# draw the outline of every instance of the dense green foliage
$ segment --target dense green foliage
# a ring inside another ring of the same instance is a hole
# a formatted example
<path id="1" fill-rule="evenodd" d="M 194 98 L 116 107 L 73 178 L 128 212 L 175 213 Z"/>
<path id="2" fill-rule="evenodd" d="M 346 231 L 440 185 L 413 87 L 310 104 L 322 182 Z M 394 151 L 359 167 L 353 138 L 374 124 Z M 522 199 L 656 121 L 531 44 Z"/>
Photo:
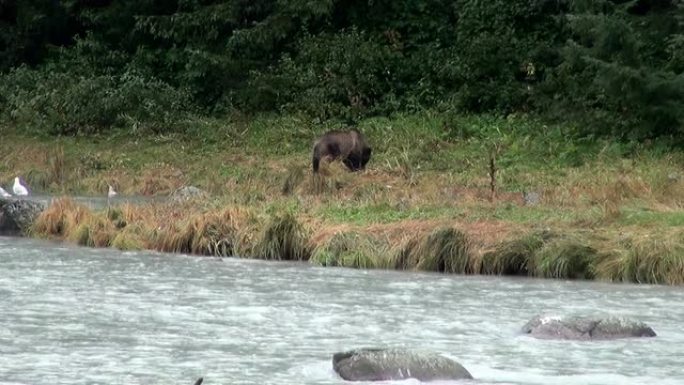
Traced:
<path id="1" fill-rule="evenodd" d="M 551 119 L 573 119 L 582 135 L 608 135 L 629 139 L 667 136 L 681 141 L 684 131 L 684 4 L 679 0 L 360 0 L 183 0 L 169 1 L 147 0 L 0 0 L 0 111 L 1 119 L 50 133 L 69 134 L 101 132 L 112 127 L 165 131 L 181 129 L 188 114 L 213 114 L 236 110 L 247 112 L 274 111 L 301 112 L 316 118 L 355 121 L 360 117 L 426 109 L 460 113 L 536 113 Z"/>

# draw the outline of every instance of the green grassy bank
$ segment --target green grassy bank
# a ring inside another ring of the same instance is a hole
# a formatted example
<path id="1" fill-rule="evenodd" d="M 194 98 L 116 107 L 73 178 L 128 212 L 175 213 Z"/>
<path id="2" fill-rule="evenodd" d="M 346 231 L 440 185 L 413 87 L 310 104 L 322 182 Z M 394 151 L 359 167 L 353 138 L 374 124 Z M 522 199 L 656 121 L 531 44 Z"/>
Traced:
<path id="1" fill-rule="evenodd" d="M 34 192 L 62 195 L 105 195 L 109 183 L 123 195 L 165 195 L 184 185 L 194 185 L 208 192 L 209 198 L 180 203 L 152 203 L 139 206 L 124 205 L 96 213 L 67 199 L 58 200 L 36 221 L 33 236 L 65 239 L 84 245 L 259 258 L 307 260 L 324 265 L 438 271 L 453 273 L 524 275 L 554 278 L 582 278 L 632 282 L 682 284 L 684 278 L 684 154 L 658 142 L 620 143 L 599 139 L 576 139 L 576 126 L 548 126 L 529 117 L 458 116 L 424 113 L 362 120 L 358 126 L 370 139 L 374 154 L 366 172 L 349 173 L 336 163 L 324 165 L 320 181 L 311 178 L 310 145 L 318 134 L 341 125 L 322 123 L 297 116 L 231 116 L 224 119 L 193 119 L 183 134 L 138 136 L 122 132 L 105 136 L 59 137 L 32 136 L 17 126 L 0 128 L 0 185 L 9 188 L 15 175 L 22 175 Z"/>

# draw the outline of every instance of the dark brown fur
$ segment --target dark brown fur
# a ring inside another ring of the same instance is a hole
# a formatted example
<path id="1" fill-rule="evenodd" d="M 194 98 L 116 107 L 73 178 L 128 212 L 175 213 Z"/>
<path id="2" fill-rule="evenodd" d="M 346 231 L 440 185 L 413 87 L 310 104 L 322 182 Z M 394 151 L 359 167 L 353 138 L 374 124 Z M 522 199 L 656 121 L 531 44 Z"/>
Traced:
<path id="1" fill-rule="evenodd" d="M 364 135 L 356 129 L 351 129 L 347 131 L 331 131 L 324 134 L 314 143 L 313 150 L 313 173 L 318 172 L 321 159 L 327 157 L 330 161 L 340 159 L 350 171 L 354 171 L 363 170 L 370 159 L 372 150 L 368 144 Z"/>

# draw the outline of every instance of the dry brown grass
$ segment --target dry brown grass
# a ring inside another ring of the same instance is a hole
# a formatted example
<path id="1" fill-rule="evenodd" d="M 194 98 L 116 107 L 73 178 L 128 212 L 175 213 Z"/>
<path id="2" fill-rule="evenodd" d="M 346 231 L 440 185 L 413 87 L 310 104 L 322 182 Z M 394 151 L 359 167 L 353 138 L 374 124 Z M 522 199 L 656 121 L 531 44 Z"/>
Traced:
<path id="1" fill-rule="evenodd" d="M 63 151 L 60 144 L 17 145 L 10 154 L 0 152 L 0 179 L 4 184 L 16 175 L 28 175 L 42 188 L 54 188 L 63 180 L 65 190 L 104 195 L 108 184 L 114 185 L 121 195 L 166 195 L 184 184 L 194 184 L 210 192 L 211 199 L 172 204 L 159 203 L 113 207 L 108 214 L 90 210 L 67 199 L 58 199 L 40 216 L 33 229 L 36 235 L 73 240 L 81 244 L 111 246 L 125 250 L 142 248 L 205 255 L 305 259 L 312 255 L 315 262 L 357 267 L 385 267 L 403 253 L 404 268 L 476 273 L 574 277 L 586 272 L 605 280 L 681 283 L 681 240 L 674 235 L 675 227 L 670 224 L 636 224 L 631 235 L 621 237 L 618 233 L 634 211 L 671 215 L 675 224 L 684 206 L 684 176 L 675 160 L 636 160 L 617 165 L 592 162 L 584 166 L 543 173 L 533 171 L 516 174 L 502 167 L 497 176 L 496 197 L 492 202 L 485 161 L 469 160 L 464 172 L 421 170 L 411 162 L 407 150 L 373 160 L 368 170 L 351 174 L 338 162 L 322 165 L 319 177 L 315 180 L 306 157 L 219 152 L 204 164 L 160 163 L 160 159 L 130 167 L 130 160 L 109 149 L 92 150 L 82 156 Z M 539 228 L 551 227 L 557 235 L 566 235 L 564 243 L 538 239 Z M 536 207 L 524 206 L 521 188 L 540 193 L 541 200 Z M 277 218 L 285 206 L 292 215 L 293 222 Z M 352 221 L 345 218 L 345 208 L 359 209 Z M 409 216 L 377 215 L 377 209 L 391 214 L 409 212 Z M 341 207 L 333 215 L 321 215 L 331 206 Z M 454 239 L 461 237 L 466 246 L 460 247 Z M 130 143 L 129 153 L 138 149 Z M 589 235 L 582 231 L 588 228 L 594 233 Z"/>
<path id="2" fill-rule="evenodd" d="M 65 197 L 55 199 L 39 216 L 33 226 L 32 230 L 34 234 L 47 237 L 65 237 L 75 229 L 75 227 L 87 221 L 92 214 L 88 208 L 82 205 L 76 204 L 71 198 Z"/>
<path id="3" fill-rule="evenodd" d="M 653 185 L 653 193 L 652 195 L 656 202 L 653 206 L 654 208 L 665 211 L 680 210 L 684 209 L 684 175 L 678 179 L 673 180 L 667 177 L 662 177 L 654 187 Z"/>
<path id="4" fill-rule="evenodd" d="M 307 200 L 311 197 L 319 197 L 310 202 L 321 205 L 331 200 L 365 203 L 385 202 L 410 207 L 425 205 L 457 205 L 461 207 L 494 207 L 507 204 L 523 207 L 522 191 L 509 191 L 501 181 L 494 202 L 489 203 L 490 193 L 486 173 L 465 179 L 451 173 L 411 170 L 407 171 L 407 165 L 398 161 L 383 167 L 374 164 L 366 171 L 351 174 L 338 162 L 323 165 L 318 180 L 313 177 L 308 163 L 301 160 L 262 159 L 241 154 L 225 154 L 220 158 L 225 165 L 236 165 L 243 170 L 256 170 L 243 176 L 222 175 L 208 165 L 207 170 L 190 172 L 181 166 L 159 163 L 149 165 L 138 173 L 119 165 L 115 154 L 104 151 L 95 154 L 104 165 L 102 169 L 86 169 L 81 160 L 72 155 L 65 155 L 61 145 L 40 144 L 32 147 L 20 147 L 12 151 L 25 153 L 26 161 L 19 164 L 15 157 L 3 156 L 7 163 L 5 170 L 13 170 L 11 174 L 0 169 L 0 177 L 8 180 L 15 174 L 28 175 L 41 188 L 53 188 L 61 183 L 96 195 L 105 194 L 107 184 L 113 184 L 122 195 L 166 195 L 201 174 L 205 189 L 238 204 L 266 204 L 283 199 L 281 193 Z M 681 210 L 684 205 L 684 178 L 668 178 L 667 160 L 664 164 L 640 168 L 633 165 L 613 169 L 590 166 L 564 170 L 565 176 L 558 182 L 546 183 L 536 175 L 524 175 L 541 195 L 541 205 L 583 211 L 599 208 L 603 222 L 616 221 L 624 212 L 624 208 L 637 203 L 654 211 Z"/>
<path id="5" fill-rule="evenodd" d="M 186 205 L 153 204 L 140 206 L 128 204 L 102 212 L 95 212 L 66 198 L 54 200 L 39 217 L 33 227 L 34 234 L 45 237 L 66 239 L 75 243 L 88 246 L 101 247 L 113 246 L 122 249 L 135 249 L 148 248 L 163 251 L 220 256 L 231 256 L 235 254 L 237 245 L 240 240 L 238 229 L 243 228 L 249 214 L 246 210 L 235 208 L 203 212 L 198 212 Z"/>
<path id="6" fill-rule="evenodd" d="M 71 241 L 80 245 L 96 247 L 109 247 L 115 232 L 115 226 L 105 213 L 95 213 L 85 206 L 77 204 L 69 198 L 60 198 L 53 201 L 43 213 L 37 218 L 32 230 L 34 234 L 42 237 L 64 239 Z"/>
<path id="7" fill-rule="evenodd" d="M 169 194 L 180 187 L 184 186 L 184 178 L 183 173 L 180 169 L 167 165 L 160 165 L 150 169 L 144 170 L 139 182 L 140 187 L 137 190 L 143 195 L 156 195 L 160 194 L 165 195 Z"/>
<path id="8" fill-rule="evenodd" d="M 638 201 L 651 207 L 660 207 L 664 206 L 679 207 L 684 206 L 684 180 L 680 179 L 671 180 L 666 173 L 660 172 L 653 174 L 646 174 L 636 169 L 628 171 L 623 170 L 615 171 L 609 171 L 597 169 L 582 169 L 570 171 L 562 183 L 545 187 L 543 191 L 544 203 L 551 206 L 562 207 L 579 208 L 596 205 L 601 206 L 608 217 L 619 215 L 620 207 L 631 201 Z"/>
<path id="9" fill-rule="evenodd" d="M 148 232 L 150 239 L 146 243 L 152 248 L 162 251 L 214 256 L 232 256 L 236 254 L 239 238 L 238 231 L 246 220 L 247 214 L 244 210 L 228 208 L 220 210 L 201 212 L 195 212 L 191 209 L 182 210 L 188 204 L 179 206 L 161 205 L 151 205 L 146 208 L 147 215 L 142 215 L 129 208 L 124 211 L 124 216 L 128 225 L 139 225 Z"/>
<path id="10" fill-rule="evenodd" d="M 675 230 L 645 233 L 643 228 L 633 227 L 620 234 L 606 230 L 595 233 L 566 228 L 543 232 L 504 221 L 415 220 L 370 225 L 330 224 L 302 216 L 301 220 L 292 214 L 255 215 L 253 211 L 236 207 L 208 208 L 202 209 L 194 204 L 174 204 L 125 205 L 106 211 L 92 211 L 68 198 L 55 199 L 39 217 L 33 229 L 35 235 L 63 239 L 90 247 L 114 247 L 124 250 L 155 249 L 163 251 L 215 256 L 233 256 L 274 259 L 307 260 L 324 265 L 366 268 L 391 268 L 468 274 L 525 275 L 556 278 L 593 278 L 614 281 L 677 284 L 684 284 L 684 234 Z"/>

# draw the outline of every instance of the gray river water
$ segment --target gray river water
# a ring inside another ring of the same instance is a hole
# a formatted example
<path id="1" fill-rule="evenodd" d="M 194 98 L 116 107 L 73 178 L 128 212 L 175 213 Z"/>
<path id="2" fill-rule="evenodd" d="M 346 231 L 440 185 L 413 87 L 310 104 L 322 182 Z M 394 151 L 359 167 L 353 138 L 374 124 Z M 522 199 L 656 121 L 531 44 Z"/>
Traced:
<path id="1" fill-rule="evenodd" d="M 110 205 L 113 206 L 119 206 L 127 203 L 138 204 L 150 202 L 161 201 L 168 199 L 169 198 L 162 196 L 160 197 L 136 195 L 132 196 L 124 196 L 118 195 L 110 199 L 105 196 L 77 196 L 69 195 L 68 198 L 76 203 L 87 207 L 94 210 L 106 208 Z M 21 200 L 27 200 L 40 203 L 48 207 L 55 199 L 61 198 L 62 196 L 33 194 L 29 196 L 18 198 Z M 11 199 L 17 199 L 16 197 Z"/>
<path id="2" fill-rule="evenodd" d="M 674 287 L 447 275 L 315 267 L 311 265 L 231 259 L 221 260 L 146 252 L 125 253 L 107 249 L 91 249 L 25 239 L 0 238 L 0 384 L 191 384 L 202 375 L 206 384 L 344 384 L 331 369 L 331 353 L 357 347 L 404 347 L 433 350 L 460 361 L 477 379 L 467 384 L 684 384 L 684 289 Z M 626 316 L 646 322 L 659 334 L 656 338 L 595 342 L 543 341 L 518 334 L 520 326 L 537 313 L 582 313 Z M 410 379 L 400 384 L 416 384 Z"/>

